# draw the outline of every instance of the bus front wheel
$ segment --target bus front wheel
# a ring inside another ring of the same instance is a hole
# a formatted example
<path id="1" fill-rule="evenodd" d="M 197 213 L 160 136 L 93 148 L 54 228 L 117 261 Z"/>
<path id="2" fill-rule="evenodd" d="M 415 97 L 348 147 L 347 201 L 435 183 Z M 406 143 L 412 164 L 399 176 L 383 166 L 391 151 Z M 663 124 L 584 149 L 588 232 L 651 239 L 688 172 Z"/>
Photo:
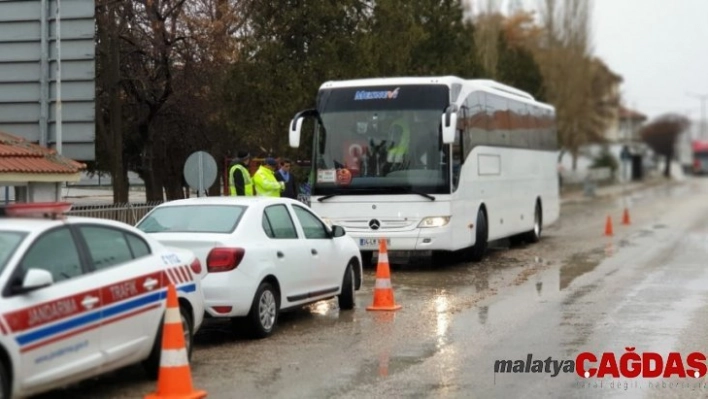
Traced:
<path id="1" fill-rule="evenodd" d="M 482 260 L 486 254 L 488 243 L 488 228 L 486 215 L 481 208 L 478 212 L 475 233 L 476 231 L 476 236 L 475 243 L 470 250 L 470 260 L 474 262 L 478 262 Z"/>

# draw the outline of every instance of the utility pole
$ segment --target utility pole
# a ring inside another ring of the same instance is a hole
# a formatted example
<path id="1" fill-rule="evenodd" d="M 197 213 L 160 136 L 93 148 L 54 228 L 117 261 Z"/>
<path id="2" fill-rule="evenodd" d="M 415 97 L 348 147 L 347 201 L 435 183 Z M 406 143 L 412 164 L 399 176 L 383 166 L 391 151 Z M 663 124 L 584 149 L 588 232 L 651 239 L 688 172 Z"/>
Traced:
<path id="1" fill-rule="evenodd" d="M 55 40 L 57 56 L 56 63 L 56 114 L 55 118 L 56 148 L 58 154 L 62 155 L 62 146 L 63 142 L 62 127 L 63 120 L 62 109 L 61 78 L 62 80 L 61 71 L 61 14 L 60 10 L 61 6 L 61 0 L 56 0 L 56 35 Z"/>
<path id="2" fill-rule="evenodd" d="M 708 135 L 706 131 L 706 106 L 708 99 L 708 94 L 687 93 L 687 95 L 694 98 L 698 98 L 701 102 L 701 120 L 700 139 L 708 139 Z"/>

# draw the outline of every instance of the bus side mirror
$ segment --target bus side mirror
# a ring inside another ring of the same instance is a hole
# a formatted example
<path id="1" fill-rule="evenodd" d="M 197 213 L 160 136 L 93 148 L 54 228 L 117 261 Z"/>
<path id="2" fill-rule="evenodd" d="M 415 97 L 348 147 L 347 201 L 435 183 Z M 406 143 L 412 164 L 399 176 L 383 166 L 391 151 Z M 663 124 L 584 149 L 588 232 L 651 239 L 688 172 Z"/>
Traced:
<path id="1" fill-rule="evenodd" d="M 302 125 L 306 117 L 315 117 L 319 119 L 319 114 L 316 109 L 308 109 L 297 113 L 290 123 L 289 134 L 289 141 L 290 147 L 294 148 L 298 148 L 300 144 L 300 138 Z"/>
<path id="2" fill-rule="evenodd" d="M 301 128 L 305 117 L 297 117 L 291 121 L 289 133 L 289 141 L 290 147 L 295 148 L 299 148 L 300 142 Z"/>
<path id="3" fill-rule="evenodd" d="M 457 121 L 457 106 L 451 105 L 442 116 L 441 124 L 442 128 L 442 138 L 443 144 L 450 144 L 454 143 Z"/>

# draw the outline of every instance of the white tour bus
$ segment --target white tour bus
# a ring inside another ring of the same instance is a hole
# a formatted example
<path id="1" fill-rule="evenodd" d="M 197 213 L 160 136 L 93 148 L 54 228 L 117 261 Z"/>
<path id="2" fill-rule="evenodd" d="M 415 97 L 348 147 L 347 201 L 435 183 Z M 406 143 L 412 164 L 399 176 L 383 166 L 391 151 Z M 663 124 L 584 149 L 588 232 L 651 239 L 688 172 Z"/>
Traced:
<path id="1" fill-rule="evenodd" d="M 538 102 L 527 93 L 490 80 L 469 80 L 449 76 L 429 78 L 419 77 L 370 79 L 327 82 L 320 87 L 315 108 L 297 113 L 289 127 L 290 147 L 298 148 L 304 118 L 313 118 L 315 122 L 310 202 L 312 209 L 333 224 L 341 225 L 358 243 L 365 262 L 370 263 L 372 254 L 378 250 L 378 240 L 385 238 L 390 251 L 430 251 L 442 254 L 464 249 L 470 260 L 478 261 L 484 257 L 488 241 L 504 238 L 537 242 L 543 227 L 555 222 L 559 215 L 559 182 L 557 168 L 557 142 L 554 107 Z"/>

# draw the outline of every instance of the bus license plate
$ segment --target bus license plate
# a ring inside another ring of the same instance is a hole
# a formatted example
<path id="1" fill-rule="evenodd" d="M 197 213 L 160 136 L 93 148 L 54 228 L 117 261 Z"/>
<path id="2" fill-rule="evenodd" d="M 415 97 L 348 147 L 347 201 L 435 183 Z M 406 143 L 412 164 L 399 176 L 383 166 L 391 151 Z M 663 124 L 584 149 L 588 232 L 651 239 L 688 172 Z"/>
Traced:
<path id="1" fill-rule="evenodd" d="M 373 238 L 361 238 L 360 241 L 360 247 L 365 248 L 371 248 L 378 249 L 379 245 L 379 239 Z M 390 246 L 391 242 L 390 239 L 386 239 L 387 248 L 389 246 Z"/>

